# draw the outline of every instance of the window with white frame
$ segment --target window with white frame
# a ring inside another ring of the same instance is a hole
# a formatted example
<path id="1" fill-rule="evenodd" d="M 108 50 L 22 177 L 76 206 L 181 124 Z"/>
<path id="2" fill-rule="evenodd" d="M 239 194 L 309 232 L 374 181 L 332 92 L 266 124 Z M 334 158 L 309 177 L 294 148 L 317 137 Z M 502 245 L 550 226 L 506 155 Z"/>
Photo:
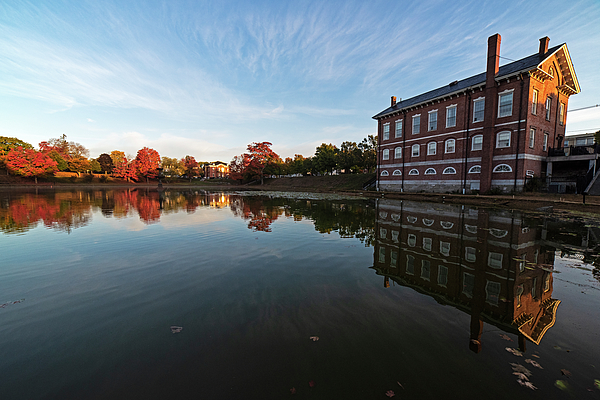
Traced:
<path id="1" fill-rule="evenodd" d="M 475 262 L 476 260 L 476 249 L 472 247 L 466 247 L 465 250 L 465 260 L 471 262 Z"/>
<path id="2" fill-rule="evenodd" d="M 445 143 L 445 153 L 454 153 L 455 151 L 455 139 L 447 139 Z"/>
<path id="3" fill-rule="evenodd" d="M 475 151 L 482 150 L 483 140 L 483 135 L 476 135 L 472 137 L 472 149 L 470 150 Z"/>
<path id="4" fill-rule="evenodd" d="M 453 105 L 446 107 L 446 128 L 453 127 L 457 126 L 456 125 L 456 115 L 457 107 L 456 105 Z"/>
<path id="5" fill-rule="evenodd" d="M 506 230 L 499 229 L 495 228 L 490 228 L 489 230 L 490 234 L 498 238 L 502 238 L 508 235 L 508 231 Z"/>
<path id="6" fill-rule="evenodd" d="M 531 111 L 533 115 L 537 114 L 537 109 L 538 97 L 539 93 L 538 90 L 534 89 L 533 91 L 532 100 L 532 106 Z"/>
<path id="7" fill-rule="evenodd" d="M 419 175 L 419 171 L 416 169 L 412 169 L 409 171 L 409 175 Z"/>
<path id="8" fill-rule="evenodd" d="M 414 275 L 414 264 L 415 260 L 414 256 L 411 255 L 407 255 L 406 272 L 406 273 L 410 275 Z"/>
<path id="9" fill-rule="evenodd" d="M 383 246 L 379 248 L 379 253 L 378 258 L 380 263 L 385 263 L 385 256 L 386 250 Z"/>
<path id="10" fill-rule="evenodd" d="M 425 226 L 429 226 L 433 225 L 435 221 L 433 219 L 423 218 L 422 221 Z"/>
<path id="11" fill-rule="evenodd" d="M 535 142 L 535 135 L 536 129 L 534 128 L 530 128 L 529 141 L 529 146 L 530 148 L 534 148 Z"/>
<path id="12" fill-rule="evenodd" d="M 402 147 L 396 147 L 395 150 L 394 158 L 397 159 L 403 158 L 402 157 Z"/>
<path id="13" fill-rule="evenodd" d="M 443 170 L 443 174 L 456 174 L 456 169 L 452 167 L 447 167 Z"/>
<path id="14" fill-rule="evenodd" d="M 432 245 L 433 241 L 432 238 L 423 238 L 423 249 L 426 251 L 431 251 L 432 249 Z"/>
<path id="15" fill-rule="evenodd" d="M 475 283 L 475 276 L 472 274 L 465 272 L 463 272 L 463 280 L 462 293 L 465 295 L 470 298 L 473 296 L 473 292 Z"/>
<path id="16" fill-rule="evenodd" d="M 478 98 L 473 101 L 473 122 L 479 122 L 483 121 L 484 117 L 485 105 L 485 98 Z"/>
<path id="17" fill-rule="evenodd" d="M 447 221 L 440 221 L 440 225 L 445 229 L 451 229 L 454 225 L 454 223 Z"/>
<path id="18" fill-rule="evenodd" d="M 403 174 L 402 173 L 399 169 L 397 169 L 393 171 L 393 175 L 395 176 L 399 176 Z"/>
<path id="19" fill-rule="evenodd" d="M 474 165 L 476 166 L 472 166 L 469 170 L 468 173 L 481 173 L 481 166 L 479 165 Z"/>
<path id="20" fill-rule="evenodd" d="M 499 94 L 498 111 L 498 117 L 504 117 L 512 115 L 513 101 L 513 92 L 512 91 L 505 93 Z"/>
<path id="21" fill-rule="evenodd" d="M 512 168 L 509 165 L 505 164 L 500 164 L 495 167 L 494 166 L 493 172 L 497 173 L 506 172 L 512 172 Z"/>
<path id="22" fill-rule="evenodd" d="M 560 104 L 559 113 L 559 125 L 564 125 L 565 109 L 565 104 L 561 102 Z"/>
<path id="23" fill-rule="evenodd" d="M 548 143 L 549 135 L 548 133 L 544 133 L 543 142 L 543 151 L 547 151 L 548 149 Z"/>
<path id="24" fill-rule="evenodd" d="M 407 242 L 408 246 L 413 247 L 416 245 L 416 235 L 412 234 L 409 234 L 407 240 Z"/>
<path id="25" fill-rule="evenodd" d="M 445 287 L 446 287 L 448 280 L 448 269 L 446 266 L 440 265 L 438 267 L 438 272 L 437 281 L 438 285 Z"/>
<path id="26" fill-rule="evenodd" d="M 412 224 L 413 224 L 419 220 L 416 217 L 412 216 L 407 216 L 407 221 Z"/>
<path id="27" fill-rule="evenodd" d="M 509 131 L 498 132 L 497 137 L 496 144 L 496 148 L 505 148 L 510 147 L 511 141 L 511 132 Z"/>
<path id="28" fill-rule="evenodd" d="M 431 280 L 430 279 L 430 261 L 428 260 L 422 260 L 421 271 L 421 278 L 427 281 Z"/>
<path id="29" fill-rule="evenodd" d="M 383 129 L 382 140 L 388 140 L 389 138 L 390 127 L 390 123 L 386 123 L 383 125 Z"/>
<path id="30" fill-rule="evenodd" d="M 383 228 L 380 228 L 380 238 L 382 239 L 386 239 L 387 237 L 387 229 Z"/>
<path id="31" fill-rule="evenodd" d="M 392 233 L 392 240 L 397 243 L 398 243 L 398 240 L 399 232 L 395 230 L 392 230 L 391 235 Z"/>
<path id="32" fill-rule="evenodd" d="M 549 121 L 551 117 L 551 107 L 552 101 L 551 97 L 547 97 L 546 102 L 546 112 L 545 119 Z"/>
<path id="33" fill-rule="evenodd" d="M 427 155 L 436 155 L 437 145 L 438 144 L 434 141 L 427 143 Z"/>
<path id="34" fill-rule="evenodd" d="M 396 266 L 397 268 L 397 263 L 398 253 L 397 251 L 391 251 L 390 254 L 390 265 L 395 268 Z"/>
<path id="35" fill-rule="evenodd" d="M 383 170 L 380 175 L 383 176 L 389 176 L 389 172 L 387 170 Z"/>
<path id="36" fill-rule="evenodd" d="M 432 131 L 437 129 L 437 110 L 433 110 L 428 113 L 428 131 Z"/>
<path id="37" fill-rule="evenodd" d="M 384 149 L 383 152 L 383 160 L 389 160 L 389 149 Z"/>
<path id="38" fill-rule="evenodd" d="M 412 134 L 416 134 L 420 133 L 420 114 L 412 117 Z"/>
<path id="39" fill-rule="evenodd" d="M 427 175 L 434 175 L 436 174 L 436 170 L 433 168 L 430 168 L 426 169 L 426 170 L 424 174 Z"/>
<path id="40" fill-rule="evenodd" d="M 501 253 L 490 252 L 488 256 L 488 266 L 495 269 L 500 269 L 502 268 L 503 254 Z"/>
<path id="41" fill-rule="evenodd" d="M 420 145 L 418 144 L 414 144 L 412 147 L 412 157 L 418 157 L 420 154 Z"/>
<path id="42" fill-rule="evenodd" d="M 445 256 L 449 256 L 450 254 L 450 250 L 451 246 L 450 242 L 448 242 L 440 241 L 440 253 Z"/>
<path id="43" fill-rule="evenodd" d="M 403 120 L 399 120 L 395 121 L 395 138 L 399 138 L 402 137 Z"/>
<path id="44" fill-rule="evenodd" d="M 499 302 L 500 292 L 501 288 L 501 284 L 498 282 L 490 281 L 488 280 L 486 284 L 485 290 L 486 292 L 486 302 L 489 304 L 498 306 Z"/>

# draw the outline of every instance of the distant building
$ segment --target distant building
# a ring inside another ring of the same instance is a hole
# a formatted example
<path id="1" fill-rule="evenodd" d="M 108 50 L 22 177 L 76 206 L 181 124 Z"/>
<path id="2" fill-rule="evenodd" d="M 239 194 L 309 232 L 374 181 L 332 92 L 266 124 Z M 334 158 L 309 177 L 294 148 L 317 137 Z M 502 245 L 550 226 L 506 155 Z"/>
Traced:
<path id="1" fill-rule="evenodd" d="M 208 163 L 203 165 L 204 175 L 205 178 L 229 178 L 229 165 L 221 161 L 217 161 L 212 163 Z"/>
<path id="2" fill-rule="evenodd" d="M 443 192 L 464 192 L 477 191 L 486 192 L 493 188 L 509 191 L 521 191 L 528 177 L 545 177 L 547 173 L 547 158 L 551 149 L 562 149 L 565 135 L 566 116 L 569 96 L 581 92 L 566 43 L 548 49 L 549 37 L 540 38 L 539 51 L 532 55 L 499 67 L 501 37 L 497 34 L 488 38 L 487 71 L 399 102 L 392 96 L 390 107 L 372 117 L 378 121 L 378 188 L 388 190 Z"/>

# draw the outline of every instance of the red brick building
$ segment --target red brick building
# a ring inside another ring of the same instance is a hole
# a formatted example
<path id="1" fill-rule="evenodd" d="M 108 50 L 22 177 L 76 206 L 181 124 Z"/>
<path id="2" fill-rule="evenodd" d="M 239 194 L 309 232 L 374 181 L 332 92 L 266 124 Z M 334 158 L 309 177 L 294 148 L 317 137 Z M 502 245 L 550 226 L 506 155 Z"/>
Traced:
<path id="1" fill-rule="evenodd" d="M 540 38 L 539 51 L 532 55 L 499 67 L 501 37 L 497 34 L 488 39 L 487 68 L 485 72 L 411 98 L 396 102 L 396 97 L 391 97 L 391 106 L 374 116 L 378 123 L 378 188 L 383 190 L 449 192 L 488 191 L 494 187 L 506 191 L 521 191 L 527 177 L 545 177 L 549 149 L 561 147 L 565 135 L 566 113 L 569 96 L 581 92 L 566 44 L 562 44 L 548 49 L 549 37 Z"/>
<path id="2" fill-rule="evenodd" d="M 229 178 L 229 166 L 225 163 L 220 161 L 216 161 L 218 162 L 208 163 L 203 165 L 204 175 L 205 178 Z"/>

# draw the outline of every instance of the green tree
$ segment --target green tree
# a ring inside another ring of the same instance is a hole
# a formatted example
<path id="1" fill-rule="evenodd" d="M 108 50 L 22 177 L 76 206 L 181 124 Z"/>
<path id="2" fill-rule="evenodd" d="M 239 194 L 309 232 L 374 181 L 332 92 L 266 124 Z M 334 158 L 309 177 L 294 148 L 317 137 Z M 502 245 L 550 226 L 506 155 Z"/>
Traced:
<path id="1" fill-rule="evenodd" d="M 336 155 L 338 151 L 337 147 L 332 144 L 327 144 L 323 143 L 323 144 L 316 148 L 315 154 L 313 158 L 313 167 L 316 172 L 322 174 L 327 173 L 331 174 L 336 166 Z"/>
<path id="2" fill-rule="evenodd" d="M 109 154 L 105 153 L 103 153 L 95 160 L 99 163 L 100 167 L 100 171 L 106 173 L 112 173 L 114 166 L 113 160 L 112 159 Z"/>
<path id="3" fill-rule="evenodd" d="M 373 135 L 368 135 L 368 137 L 364 138 L 362 142 L 358 144 L 358 147 L 361 151 L 361 160 L 359 164 L 360 168 L 368 171 L 369 172 L 373 172 L 377 165 L 377 159 L 376 155 L 377 149 L 377 137 Z"/>
<path id="4" fill-rule="evenodd" d="M 362 153 L 361 151 L 355 142 L 346 141 L 341 144 L 341 146 L 337 154 L 337 168 L 344 171 L 344 173 L 349 173 L 358 171 L 361 160 Z"/>
<path id="5" fill-rule="evenodd" d="M 179 159 L 175 158 L 165 157 L 161 157 L 161 167 L 163 168 L 163 172 L 165 176 L 170 177 L 176 176 L 178 177 L 184 174 L 185 170 L 183 163 Z"/>
<path id="6" fill-rule="evenodd" d="M 596 144 L 600 144 L 600 130 L 599 130 L 594 133 L 595 142 Z"/>
<path id="7" fill-rule="evenodd" d="M 58 170 L 61 171 L 66 171 L 69 167 L 67 161 L 55 150 L 53 150 L 48 153 L 47 153 L 50 158 L 54 160 L 57 164 Z"/>

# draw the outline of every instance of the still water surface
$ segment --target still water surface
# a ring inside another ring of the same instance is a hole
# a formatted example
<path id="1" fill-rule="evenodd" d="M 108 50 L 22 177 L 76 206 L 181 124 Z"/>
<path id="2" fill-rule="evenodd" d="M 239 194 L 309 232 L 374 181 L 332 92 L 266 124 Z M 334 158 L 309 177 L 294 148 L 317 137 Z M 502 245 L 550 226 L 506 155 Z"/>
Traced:
<path id="1" fill-rule="evenodd" d="M 451 205 L 363 199 L 301 193 L 227 193 L 126 190 L 93 191 L 0 192 L 0 399 L 233 399 L 328 398 L 367 399 L 388 398 L 510 399 L 599 398 L 600 392 L 600 338 L 599 227 L 583 220 L 564 221 L 514 212 Z"/>

